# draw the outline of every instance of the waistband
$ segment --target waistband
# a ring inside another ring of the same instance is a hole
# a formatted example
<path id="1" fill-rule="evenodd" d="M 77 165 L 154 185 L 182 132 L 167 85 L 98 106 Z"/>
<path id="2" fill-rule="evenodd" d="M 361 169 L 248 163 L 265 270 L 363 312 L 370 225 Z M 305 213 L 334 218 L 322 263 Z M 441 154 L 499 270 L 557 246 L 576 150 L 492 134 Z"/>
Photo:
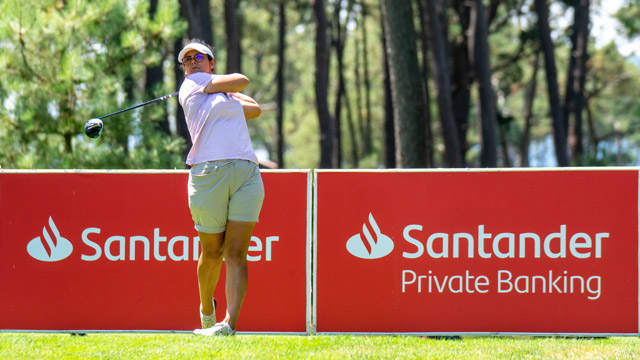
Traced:
<path id="1" fill-rule="evenodd" d="M 250 160 L 242 159 L 223 159 L 221 160 L 213 160 L 199 163 L 192 165 L 190 171 L 192 175 L 205 175 L 211 172 L 215 172 L 219 168 L 226 166 L 235 162 L 247 162 L 259 166 L 254 162 Z"/>

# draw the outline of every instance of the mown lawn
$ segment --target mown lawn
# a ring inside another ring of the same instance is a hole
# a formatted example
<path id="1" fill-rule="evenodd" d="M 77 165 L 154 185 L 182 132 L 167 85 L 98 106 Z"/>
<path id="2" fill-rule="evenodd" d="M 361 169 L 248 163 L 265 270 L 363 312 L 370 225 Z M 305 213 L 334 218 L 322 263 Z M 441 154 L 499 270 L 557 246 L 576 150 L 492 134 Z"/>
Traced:
<path id="1" fill-rule="evenodd" d="M 117 334 L 91 333 L 83 336 L 57 333 L 0 333 L 0 359 L 199 359 L 206 358 L 287 359 L 343 359 L 347 358 L 390 359 L 596 359 L 640 359 L 640 339 L 624 337 L 585 339 L 550 337 L 464 337 L 458 340 L 430 338 L 411 336 L 290 336 L 268 335 L 239 335 L 228 338 L 207 338 L 184 334 Z"/>

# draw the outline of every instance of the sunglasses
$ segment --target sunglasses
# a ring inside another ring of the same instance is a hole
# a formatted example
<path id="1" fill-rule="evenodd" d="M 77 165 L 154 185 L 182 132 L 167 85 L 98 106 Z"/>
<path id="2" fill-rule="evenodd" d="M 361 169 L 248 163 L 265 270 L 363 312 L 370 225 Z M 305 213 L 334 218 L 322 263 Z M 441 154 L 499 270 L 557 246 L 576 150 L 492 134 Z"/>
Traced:
<path id="1" fill-rule="evenodd" d="M 198 63 L 202 62 L 204 59 L 204 55 L 199 53 L 193 56 L 194 57 L 188 56 L 183 58 L 182 65 L 186 65 L 191 63 L 193 59 L 196 63 Z"/>

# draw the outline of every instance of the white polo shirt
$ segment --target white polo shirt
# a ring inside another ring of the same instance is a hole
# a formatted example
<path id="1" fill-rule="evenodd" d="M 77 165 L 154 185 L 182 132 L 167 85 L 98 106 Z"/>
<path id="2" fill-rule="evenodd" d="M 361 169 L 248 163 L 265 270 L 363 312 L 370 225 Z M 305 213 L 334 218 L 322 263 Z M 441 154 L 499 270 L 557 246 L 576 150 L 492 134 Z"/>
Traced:
<path id="1" fill-rule="evenodd" d="M 197 72 L 186 77 L 179 90 L 179 101 L 184 111 L 188 128 L 193 145 L 187 156 L 186 163 L 190 165 L 208 161 L 228 159 L 245 159 L 258 164 L 258 159 L 253 150 L 245 116 L 240 102 L 230 95 L 223 93 L 209 94 L 203 91 L 214 75 L 203 72 Z"/>

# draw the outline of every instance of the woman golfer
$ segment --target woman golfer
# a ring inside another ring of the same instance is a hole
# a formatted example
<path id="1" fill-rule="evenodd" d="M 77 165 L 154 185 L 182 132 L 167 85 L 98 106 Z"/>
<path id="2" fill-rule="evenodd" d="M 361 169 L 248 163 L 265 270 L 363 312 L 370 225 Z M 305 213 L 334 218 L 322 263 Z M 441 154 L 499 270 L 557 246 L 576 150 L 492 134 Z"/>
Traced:
<path id="1" fill-rule="evenodd" d="M 258 220 L 264 197 L 264 190 L 257 159 L 252 147 L 246 120 L 258 117 L 261 112 L 259 104 L 250 97 L 240 93 L 250 82 L 243 74 L 213 75 L 215 62 L 212 47 L 198 39 L 192 39 L 179 53 L 178 60 L 184 68 L 186 77 L 179 90 L 179 101 L 184 110 L 187 125 L 193 145 L 188 154 L 186 164 L 191 165 L 188 188 L 190 209 L 200 241 L 202 251 L 198 263 L 197 271 L 200 299 L 200 312 L 202 328 L 193 332 L 199 335 L 234 335 L 238 318 L 245 295 L 248 281 L 247 253 L 254 227 Z M 226 264 L 226 288 L 227 312 L 223 321 L 216 323 L 214 293 L 219 277 L 223 257 Z"/>

